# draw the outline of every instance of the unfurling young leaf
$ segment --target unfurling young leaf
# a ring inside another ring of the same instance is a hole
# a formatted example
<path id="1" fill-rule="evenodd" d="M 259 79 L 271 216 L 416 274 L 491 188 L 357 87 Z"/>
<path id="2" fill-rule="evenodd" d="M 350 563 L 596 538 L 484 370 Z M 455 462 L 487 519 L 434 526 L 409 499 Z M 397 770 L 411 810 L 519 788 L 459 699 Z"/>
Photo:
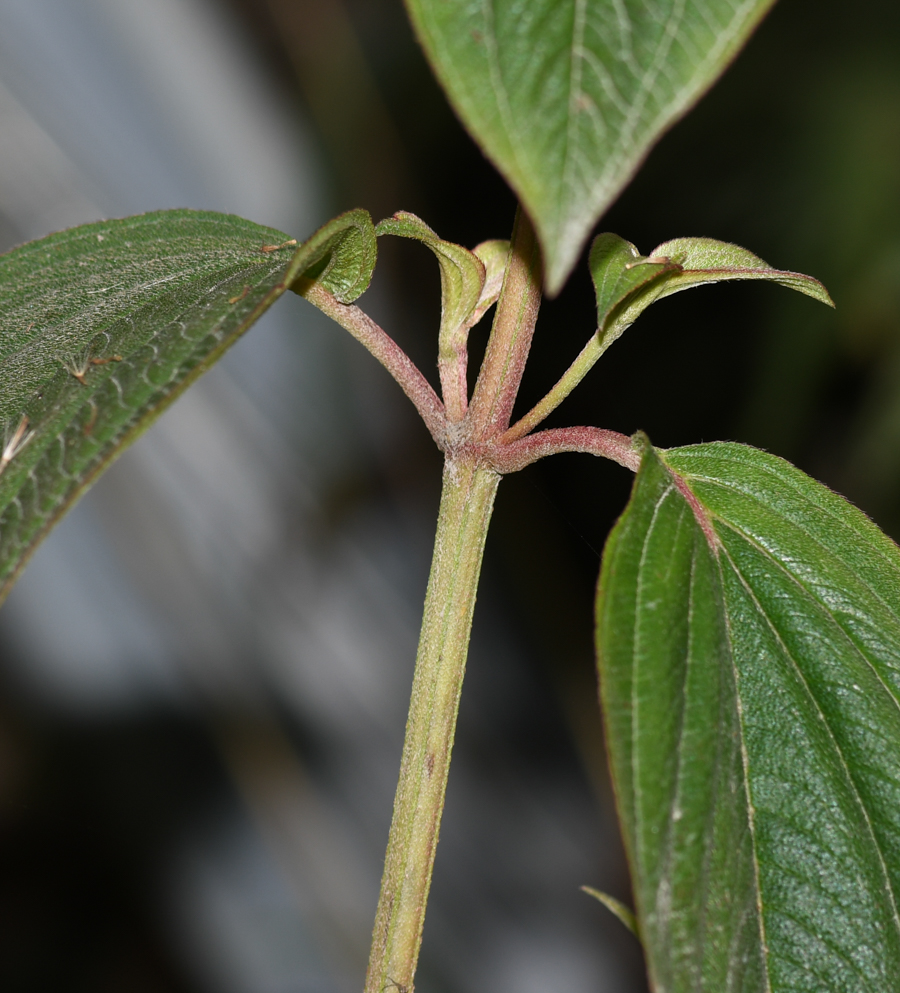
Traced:
<path id="1" fill-rule="evenodd" d="M 674 265 L 673 270 L 662 284 L 657 299 L 694 286 L 728 280 L 766 280 L 798 291 L 830 306 L 835 306 L 825 287 L 812 277 L 799 273 L 774 269 L 761 259 L 739 246 L 709 238 L 688 237 L 671 240 L 656 247 L 650 255 L 654 258 L 668 258 Z"/>
<path id="2" fill-rule="evenodd" d="M 350 302 L 368 286 L 376 256 L 372 221 L 364 211 L 352 211 L 330 222 L 299 248 L 287 234 L 228 215 L 175 209 L 86 225 L 20 246 L 0 257 L 0 428 L 4 432 L 0 462 L 0 599 L 5 596 L 29 554 L 56 520 L 118 454 L 201 373 L 207 369 L 297 278 L 316 278 L 338 298 Z"/>
<path id="3" fill-rule="evenodd" d="M 603 233 L 596 237 L 590 250 L 589 265 L 595 289 L 598 320 L 597 333 L 603 345 L 607 347 L 622 334 L 638 315 L 639 310 L 633 314 L 627 304 L 639 296 L 639 291 L 657 283 L 666 272 L 676 267 L 675 263 L 665 260 L 661 262 L 641 255 L 634 245 L 611 233 Z"/>
<path id="4" fill-rule="evenodd" d="M 561 288 L 595 222 L 622 190 L 659 136 L 688 110 L 721 73 L 771 5 L 773 0 L 620 0 L 531 0 L 526 5 L 514 0 L 473 3 L 468 0 L 406 0 L 410 15 L 430 62 L 460 118 L 516 192 L 536 226 L 544 253 L 548 291 L 553 295 Z"/>
<path id="5" fill-rule="evenodd" d="M 299 247 L 292 261 L 285 280 L 289 285 L 299 278 L 314 279 L 332 294 L 340 303 L 350 304 L 363 294 L 370 284 L 377 257 L 377 240 L 370 215 L 364 209 L 355 209 L 346 212 L 328 222 Z"/>
<path id="6" fill-rule="evenodd" d="M 500 241 L 488 241 L 471 251 L 455 243 L 444 241 L 422 220 L 409 212 L 399 212 L 378 224 L 376 231 L 378 236 L 393 235 L 419 240 L 432 250 L 439 263 L 441 279 L 441 316 L 438 346 L 438 362 L 444 402 L 451 421 L 458 422 L 464 418 L 468 403 L 467 374 L 467 350 L 468 332 L 499 296 L 509 243 Z"/>
<path id="7" fill-rule="evenodd" d="M 653 989 L 667 993 L 736 989 L 752 993 L 883 991 L 895 989 L 900 971 L 900 748 L 900 549 L 857 509 L 783 460 L 743 445 L 717 443 L 658 452 L 647 444 L 629 505 L 607 540 L 597 602 L 597 648 L 609 753 Z"/>
<path id="8" fill-rule="evenodd" d="M 473 252 L 481 261 L 485 267 L 485 279 L 483 288 L 476 307 L 469 320 L 472 326 L 478 323 L 488 309 L 497 302 L 502 286 L 510 245 L 508 240 L 494 239 L 483 242 L 474 248 Z"/>
<path id="9" fill-rule="evenodd" d="M 611 233 L 604 233 L 595 238 L 590 253 L 589 263 L 597 301 L 598 335 L 604 351 L 654 302 L 679 291 L 706 284 L 729 280 L 764 280 L 788 287 L 832 306 L 833 302 L 824 286 L 816 279 L 799 273 L 774 269 L 750 252 L 735 245 L 706 238 L 680 238 L 661 244 L 648 256 L 642 256 L 634 245 Z"/>

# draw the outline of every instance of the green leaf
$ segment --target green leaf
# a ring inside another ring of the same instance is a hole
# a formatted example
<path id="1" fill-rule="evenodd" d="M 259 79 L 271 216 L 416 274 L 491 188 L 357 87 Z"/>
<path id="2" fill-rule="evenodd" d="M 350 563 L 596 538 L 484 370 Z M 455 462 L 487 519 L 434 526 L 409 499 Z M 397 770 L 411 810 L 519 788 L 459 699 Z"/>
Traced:
<path id="1" fill-rule="evenodd" d="M 833 303 L 825 287 L 815 278 L 798 273 L 773 269 L 755 255 L 738 246 L 706 238 L 680 238 L 661 244 L 648 256 L 642 256 L 635 246 L 615 234 L 604 233 L 597 236 L 592 244 L 589 261 L 597 301 L 598 335 L 604 351 L 653 303 L 674 293 L 700 285 L 728 280 L 766 280 L 801 292 L 833 307 Z"/>
<path id="2" fill-rule="evenodd" d="M 739 990 L 748 993 L 882 993 L 895 988 L 900 971 L 900 925 L 896 898 L 900 885 L 900 550 L 860 511 L 783 460 L 743 445 L 717 443 L 659 452 L 647 445 L 630 503 L 608 539 L 599 583 L 597 646 L 609 753 L 651 979 L 656 991 Z"/>
<path id="3" fill-rule="evenodd" d="M 310 237 L 297 251 L 287 276 L 289 282 L 302 277 L 314 279 L 325 287 L 341 303 L 350 304 L 363 294 L 370 284 L 377 257 L 377 240 L 370 215 L 364 209 L 355 209 L 340 215 L 327 223 Z"/>
<path id="4" fill-rule="evenodd" d="M 770 6 L 773 0 L 566 0 L 406 0 L 410 15 L 429 60 L 462 121 L 513 187 L 534 222 L 544 249 L 549 293 L 560 290 L 596 220 L 621 191 L 661 133 L 683 115 L 724 69 Z"/>
<path id="5" fill-rule="evenodd" d="M 695 286 L 727 280 L 766 280 L 795 290 L 833 307 L 834 303 L 824 286 L 812 277 L 799 273 L 774 269 L 761 259 L 745 249 L 735 245 L 708 238 L 689 237 L 676 239 L 661 244 L 651 253 L 652 257 L 669 259 L 676 267 L 661 285 L 655 300 Z"/>
<path id="6" fill-rule="evenodd" d="M 0 599 L 5 596 L 29 554 L 52 525 L 98 475 L 190 383 L 209 366 L 298 278 L 315 276 L 340 298 L 352 300 L 367 286 L 374 260 L 374 230 L 365 212 L 352 212 L 332 221 L 301 247 L 282 233 L 226 214 L 173 210 L 86 225 L 25 244 L 0 257 L 0 430 L 3 434 L 0 458 Z"/>
<path id="7" fill-rule="evenodd" d="M 590 250 L 589 265 L 595 289 L 598 319 L 598 335 L 605 348 L 617 339 L 658 294 L 640 294 L 639 291 L 658 285 L 662 276 L 678 266 L 667 259 L 661 262 L 642 256 L 634 245 L 611 233 L 603 233 L 596 237 Z M 639 308 L 627 306 L 637 298 L 649 301 Z"/>
<path id="8" fill-rule="evenodd" d="M 440 331 L 440 354 L 455 354 L 459 338 L 465 335 L 472 323 L 471 319 L 478 306 L 485 283 L 486 273 L 485 265 L 477 255 L 462 246 L 442 240 L 427 224 L 413 214 L 401 211 L 378 224 L 376 230 L 377 236 L 392 235 L 420 240 L 435 254 L 440 267 L 442 298 L 442 311 Z"/>

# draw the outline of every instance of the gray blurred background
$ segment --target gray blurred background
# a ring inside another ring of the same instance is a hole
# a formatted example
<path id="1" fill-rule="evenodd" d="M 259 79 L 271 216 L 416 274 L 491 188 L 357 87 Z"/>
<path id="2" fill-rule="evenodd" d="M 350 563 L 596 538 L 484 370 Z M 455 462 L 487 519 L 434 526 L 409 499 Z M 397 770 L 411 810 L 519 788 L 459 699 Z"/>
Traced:
<path id="1" fill-rule="evenodd" d="M 389 819 L 439 491 L 440 459 L 406 399 L 365 351 L 294 296 L 283 301 L 116 463 L 40 548 L 0 615 L 0 990 L 45 992 L 347 993 L 361 989 Z M 770 286 L 716 287 L 666 300 L 617 345 L 551 423 L 594 423 L 630 432 L 641 426 L 661 446 L 732 437 L 781 453 L 855 500 L 895 536 L 900 532 L 900 10 L 892 0 L 869 3 L 864 19 L 835 0 L 782 0 L 725 80 L 654 152 L 639 177 L 601 224 L 648 249 L 673 235 L 703 234 L 745 244 L 772 263 L 821 277 L 839 305 L 836 314 Z M 509 234 L 514 198 L 455 121 L 410 34 L 400 0 L 0 0 L 0 249 L 84 221 L 181 206 L 233 212 L 302 238 L 340 210 L 363 205 L 378 218 L 404 208 L 420 213 L 442 236 L 468 245 Z M 638 993 L 646 988 L 638 943 L 578 886 L 589 884 L 630 900 L 605 765 L 591 659 L 591 602 L 604 536 L 628 495 L 628 473 L 584 456 L 559 456 L 504 481 L 488 549 L 417 986 L 421 993 Z M 424 248 L 383 240 L 375 282 L 361 302 L 433 377 L 439 298 L 438 270 Z M 521 402 L 529 406 L 557 377 L 592 329 L 592 292 L 583 266 L 560 298 L 545 305 Z"/>

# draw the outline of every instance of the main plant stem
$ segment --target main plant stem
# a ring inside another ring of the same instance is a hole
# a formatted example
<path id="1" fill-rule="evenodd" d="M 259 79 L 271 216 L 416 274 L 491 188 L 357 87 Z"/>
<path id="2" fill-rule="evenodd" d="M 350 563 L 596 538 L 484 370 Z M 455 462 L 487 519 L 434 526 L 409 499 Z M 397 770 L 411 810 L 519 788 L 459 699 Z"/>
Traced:
<path id="1" fill-rule="evenodd" d="M 465 455 L 447 456 L 443 476 L 443 488 L 431 571 L 427 591 L 403 753 L 364 993 L 386 993 L 388 989 L 411 993 L 440 824 L 477 587 L 486 536 L 500 477 L 494 470 Z"/>
<path id="2" fill-rule="evenodd" d="M 607 457 L 636 470 L 639 458 L 630 439 L 613 432 L 591 427 L 559 428 L 530 435 L 530 431 L 553 409 L 590 367 L 594 355 L 588 347 L 544 403 L 511 430 L 509 425 L 535 327 L 541 296 L 541 258 L 537 239 L 527 216 L 520 211 L 516 218 L 491 334 L 470 404 L 466 410 L 464 385 L 457 381 L 467 362 L 464 347 L 459 353 L 455 376 L 442 376 L 443 385 L 463 389 L 448 411 L 421 373 L 388 334 L 357 307 L 340 303 L 325 287 L 308 278 L 295 281 L 295 289 L 348 330 L 387 368 L 416 406 L 446 458 L 441 503 L 399 778 L 364 993 L 412 992 L 439 830 L 484 544 L 500 476 L 555 452 L 579 451 Z"/>

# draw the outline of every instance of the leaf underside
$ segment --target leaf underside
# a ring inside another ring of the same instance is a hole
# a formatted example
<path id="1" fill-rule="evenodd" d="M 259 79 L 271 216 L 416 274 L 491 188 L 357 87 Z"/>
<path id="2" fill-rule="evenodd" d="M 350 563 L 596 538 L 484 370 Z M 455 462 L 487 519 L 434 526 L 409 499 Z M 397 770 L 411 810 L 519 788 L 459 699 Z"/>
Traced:
<path id="1" fill-rule="evenodd" d="M 607 541 L 598 596 L 598 656 L 609 751 L 651 981 L 656 992 L 734 990 L 743 993 L 875 993 L 895 989 L 900 975 L 900 927 L 895 896 L 900 886 L 900 551 L 859 510 L 782 460 L 746 446 L 718 442 L 658 453 L 648 445 L 628 507 Z"/>
<path id="2" fill-rule="evenodd" d="M 352 300 L 367 286 L 374 260 L 375 232 L 366 213 L 353 211 L 329 223 L 300 248 L 283 233 L 228 215 L 175 209 L 86 225 L 31 242 L 0 256 L 0 427 L 3 452 L 0 462 L 0 599 L 4 598 L 34 546 L 86 487 L 185 387 L 206 369 L 288 288 L 293 279 L 313 266 L 331 291 Z"/>
<path id="3" fill-rule="evenodd" d="M 815 278 L 798 273 L 774 269 L 761 259 L 739 246 L 707 238 L 680 238 L 660 245 L 648 256 L 642 256 L 635 246 L 617 235 L 605 231 L 594 239 L 589 256 L 589 266 L 595 290 L 600 343 L 605 350 L 653 303 L 674 293 L 709 283 L 739 280 L 760 280 L 773 282 L 800 292 L 833 307 L 833 302 L 824 286 Z"/>
<path id="4" fill-rule="evenodd" d="M 524 4 L 518 0 L 406 0 L 410 15 L 430 62 L 461 119 L 513 187 L 535 223 L 545 255 L 549 293 L 560 290 L 596 220 L 622 190 L 660 134 L 687 110 L 718 77 L 774 0 L 530 0 Z"/>

